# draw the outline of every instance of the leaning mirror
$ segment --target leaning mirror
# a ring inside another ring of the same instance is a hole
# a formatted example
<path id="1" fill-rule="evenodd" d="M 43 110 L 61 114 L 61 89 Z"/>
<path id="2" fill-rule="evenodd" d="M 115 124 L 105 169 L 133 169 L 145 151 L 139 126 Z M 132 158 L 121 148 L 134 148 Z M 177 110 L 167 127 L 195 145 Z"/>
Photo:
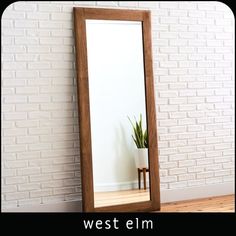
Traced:
<path id="1" fill-rule="evenodd" d="M 152 64 L 151 39 L 150 12 L 146 11 L 81 8 L 74 8 L 77 73 L 80 137 L 83 211 L 147 211 L 160 209 L 160 196 L 158 162 L 158 155 L 155 108 Z"/>

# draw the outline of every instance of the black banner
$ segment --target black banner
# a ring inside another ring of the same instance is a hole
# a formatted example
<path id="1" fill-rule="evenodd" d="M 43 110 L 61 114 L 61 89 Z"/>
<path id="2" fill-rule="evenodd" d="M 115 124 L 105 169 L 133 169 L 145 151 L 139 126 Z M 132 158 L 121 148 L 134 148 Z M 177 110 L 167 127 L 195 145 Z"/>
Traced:
<path id="1" fill-rule="evenodd" d="M 206 230 L 212 233 L 219 233 L 223 235 L 228 232 L 233 233 L 235 230 L 235 213 L 166 213 L 1 213 L 1 230 L 9 233 L 13 230 L 20 232 L 24 232 L 32 230 L 32 234 L 37 233 L 45 233 L 45 229 L 49 233 L 66 233 L 67 235 L 71 232 L 86 233 L 97 232 L 107 233 L 118 232 L 141 232 L 151 234 L 160 233 L 166 235 L 173 233 L 191 235 L 202 234 L 206 232 Z"/>

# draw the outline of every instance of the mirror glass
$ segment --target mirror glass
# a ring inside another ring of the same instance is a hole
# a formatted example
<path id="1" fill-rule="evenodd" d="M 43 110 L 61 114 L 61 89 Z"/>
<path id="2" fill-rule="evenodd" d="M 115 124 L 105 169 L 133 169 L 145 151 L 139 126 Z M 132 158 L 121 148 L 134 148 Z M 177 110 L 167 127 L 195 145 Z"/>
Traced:
<path id="1" fill-rule="evenodd" d="M 92 20 L 86 20 L 87 55 L 88 59 L 89 91 L 92 150 L 94 197 L 95 207 L 100 207 L 146 201 L 150 201 L 148 156 L 147 141 L 145 131 L 147 127 L 146 122 L 145 88 L 143 47 L 142 22 L 136 21 Z M 131 123 L 135 124 L 135 117 L 138 124 L 142 119 L 142 131 L 139 125 L 136 129 L 136 137 Z"/>

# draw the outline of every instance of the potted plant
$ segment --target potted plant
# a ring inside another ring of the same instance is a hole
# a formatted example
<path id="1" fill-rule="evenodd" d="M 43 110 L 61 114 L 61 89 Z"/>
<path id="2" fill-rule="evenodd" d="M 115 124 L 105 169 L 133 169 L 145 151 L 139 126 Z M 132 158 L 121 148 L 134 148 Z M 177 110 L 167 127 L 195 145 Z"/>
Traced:
<path id="1" fill-rule="evenodd" d="M 128 118 L 133 128 L 133 130 L 134 134 L 132 136 L 133 140 L 136 145 L 137 149 L 136 148 L 135 161 L 136 167 L 140 169 L 146 168 L 147 170 L 148 166 L 148 140 L 147 129 L 143 130 L 142 123 L 142 116 L 140 113 L 140 118 L 138 122 L 135 118 L 135 122 L 134 124 L 128 116 Z"/>

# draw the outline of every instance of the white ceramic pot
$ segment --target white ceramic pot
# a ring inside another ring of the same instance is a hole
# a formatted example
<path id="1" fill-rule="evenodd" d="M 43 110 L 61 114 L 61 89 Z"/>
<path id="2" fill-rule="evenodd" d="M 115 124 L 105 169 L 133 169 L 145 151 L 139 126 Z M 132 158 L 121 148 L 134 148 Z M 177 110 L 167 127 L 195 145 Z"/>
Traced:
<path id="1" fill-rule="evenodd" d="M 139 148 L 141 149 L 136 149 L 135 160 L 136 168 L 144 169 L 142 168 L 148 168 L 148 149 L 146 148 Z"/>

